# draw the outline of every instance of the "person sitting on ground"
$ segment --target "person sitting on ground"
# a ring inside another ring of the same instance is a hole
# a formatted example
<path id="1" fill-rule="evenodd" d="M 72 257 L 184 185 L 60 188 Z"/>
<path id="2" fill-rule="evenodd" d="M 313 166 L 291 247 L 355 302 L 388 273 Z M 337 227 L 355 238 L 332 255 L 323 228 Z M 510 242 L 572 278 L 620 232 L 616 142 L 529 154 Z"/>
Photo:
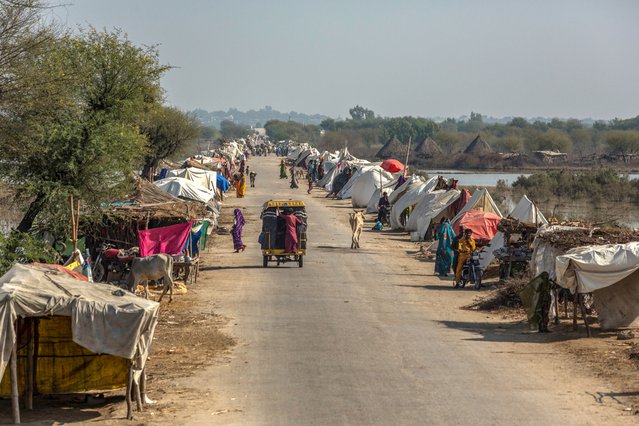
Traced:
<path id="1" fill-rule="evenodd" d="M 461 277 L 464 262 L 470 258 L 471 252 L 475 251 L 476 247 L 475 241 L 472 237 L 473 230 L 469 229 L 465 229 L 464 234 L 459 243 L 459 250 L 456 273 L 455 276 L 456 283 L 459 284 Z"/>
<path id="2" fill-rule="evenodd" d="M 388 212 L 390 209 L 390 203 L 387 192 L 385 191 L 384 191 L 381 196 L 378 203 L 378 212 L 377 221 L 382 223 L 386 220 Z"/>

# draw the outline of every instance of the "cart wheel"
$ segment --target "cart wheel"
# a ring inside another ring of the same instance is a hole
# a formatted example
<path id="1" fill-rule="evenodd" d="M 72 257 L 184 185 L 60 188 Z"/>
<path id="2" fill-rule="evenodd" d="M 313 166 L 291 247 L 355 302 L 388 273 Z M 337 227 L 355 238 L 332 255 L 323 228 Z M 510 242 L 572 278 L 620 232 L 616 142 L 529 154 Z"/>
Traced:
<path id="1" fill-rule="evenodd" d="M 300 255 L 299 257 L 298 264 L 299 268 L 302 268 L 303 266 L 303 256 Z"/>
<path id="2" fill-rule="evenodd" d="M 268 267 L 268 265 L 269 257 L 267 256 L 263 256 L 263 266 L 264 268 Z"/>

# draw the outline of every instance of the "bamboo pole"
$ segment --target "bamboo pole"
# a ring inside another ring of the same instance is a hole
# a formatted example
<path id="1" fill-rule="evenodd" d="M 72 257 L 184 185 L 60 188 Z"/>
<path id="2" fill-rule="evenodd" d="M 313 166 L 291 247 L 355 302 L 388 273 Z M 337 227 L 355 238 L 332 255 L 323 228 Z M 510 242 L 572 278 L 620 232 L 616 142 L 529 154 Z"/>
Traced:
<path id="1" fill-rule="evenodd" d="M 587 336 L 590 337 L 592 336 L 591 330 L 587 320 L 585 305 L 584 304 L 582 295 L 580 295 L 579 298 L 579 304 L 581 312 L 582 318 L 583 318 L 587 333 Z"/>
<path id="2" fill-rule="evenodd" d="M 410 136 L 409 139 L 407 152 L 406 156 L 406 160 L 404 164 L 405 167 L 404 172 L 405 177 L 408 170 L 408 164 L 410 152 L 410 150 L 412 142 L 412 136 Z"/>
<path id="3" fill-rule="evenodd" d="M 33 318 L 34 326 L 34 345 L 33 368 L 33 373 L 34 379 L 33 386 L 34 394 L 38 394 L 37 379 L 38 364 L 39 346 L 39 338 L 40 340 L 39 331 L 39 318 Z"/>
<path id="4" fill-rule="evenodd" d="M 31 317 L 26 319 L 28 332 L 27 333 L 28 338 L 27 351 L 27 370 L 26 393 L 26 398 L 25 405 L 27 410 L 33 410 L 33 395 L 34 373 L 33 369 L 34 351 L 34 341 L 33 343 L 34 335 L 33 329 L 34 321 Z"/>
<path id="5" fill-rule="evenodd" d="M 134 391 L 134 395 L 136 403 L 137 409 L 140 412 L 144 411 L 143 410 L 141 395 L 140 387 L 139 383 L 134 383 L 133 387 Z"/>
<path id="6" fill-rule="evenodd" d="M 132 363 L 130 360 L 129 362 L 128 377 L 126 389 L 126 396 L 125 396 L 127 407 L 127 420 L 133 420 L 132 409 L 132 401 L 131 396 L 133 380 L 133 376 Z"/>
<path id="7" fill-rule="evenodd" d="M 71 223 L 72 225 L 72 232 L 71 236 L 73 244 L 73 255 L 75 255 L 75 251 L 77 250 L 77 241 L 75 237 L 76 233 L 75 228 L 75 223 L 76 223 L 75 219 L 74 198 L 72 193 L 70 196 Z"/>
<path id="8" fill-rule="evenodd" d="M 13 345 L 12 350 L 10 362 L 10 370 L 11 392 L 11 401 L 12 413 L 14 424 L 20 424 L 21 422 L 20 418 L 19 397 L 18 385 L 17 362 L 17 356 L 18 336 L 16 331 L 15 336 L 15 341 Z"/>
<path id="9" fill-rule="evenodd" d="M 577 289 L 576 288 L 575 293 L 573 300 L 573 329 L 575 332 L 578 328 L 577 321 L 577 313 L 578 303 L 579 293 Z"/>

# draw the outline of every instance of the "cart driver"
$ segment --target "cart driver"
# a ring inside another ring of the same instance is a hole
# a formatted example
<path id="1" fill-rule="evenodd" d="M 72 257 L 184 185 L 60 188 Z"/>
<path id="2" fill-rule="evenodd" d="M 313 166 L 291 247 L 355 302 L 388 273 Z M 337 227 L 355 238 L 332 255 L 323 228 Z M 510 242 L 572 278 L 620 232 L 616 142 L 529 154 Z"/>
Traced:
<path id="1" fill-rule="evenodd" d="M 455 282 L 458 283 L 460 282 L 463 266 L 466 260 L 470 258 L 472 252 L 476 250 L 476 246 L 475 241 L 472 237 L 472 229 L 464 229 L 464 236 L 460 239 L 458 249 L 458 258 L 455 276 Z"/>

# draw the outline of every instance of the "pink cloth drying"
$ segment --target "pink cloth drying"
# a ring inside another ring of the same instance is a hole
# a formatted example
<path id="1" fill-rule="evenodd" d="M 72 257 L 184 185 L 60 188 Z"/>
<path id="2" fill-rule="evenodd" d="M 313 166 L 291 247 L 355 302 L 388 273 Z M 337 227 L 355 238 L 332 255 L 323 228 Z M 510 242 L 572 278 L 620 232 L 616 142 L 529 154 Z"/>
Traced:
<path id="1" fill-rule="evenodd" d="M 186 223 L 151 229 L 138 231 L 140 254 L 142 257 L 155 254 L 164 253 L 171 255 L 180 254 L 191 231 L 192 221 Z"/>

